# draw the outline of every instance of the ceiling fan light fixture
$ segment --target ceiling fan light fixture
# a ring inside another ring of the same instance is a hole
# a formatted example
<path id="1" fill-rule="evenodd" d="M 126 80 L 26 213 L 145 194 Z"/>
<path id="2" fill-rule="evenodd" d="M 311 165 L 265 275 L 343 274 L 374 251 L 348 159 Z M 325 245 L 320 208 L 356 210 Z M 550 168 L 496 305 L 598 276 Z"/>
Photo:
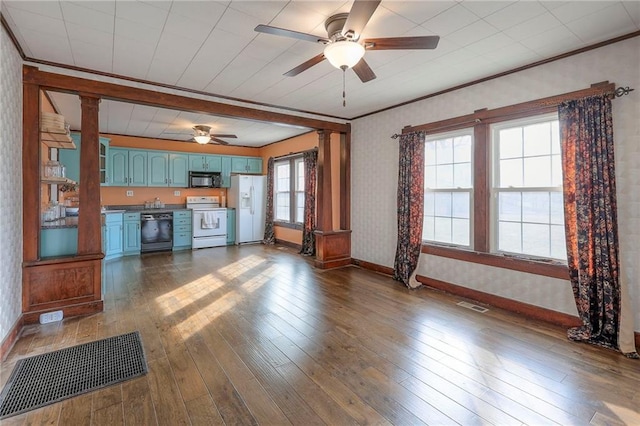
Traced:
<path id="1" fill-rule="evenodd" d="M 324 55 L 334 67 L 341 69 L 351 68 L 357 64 L 362 58 L 365 52 L 365 48 L 361 44 L 351 41 L 343 40 L 328 44 L 324 50 Z"/>
<path id="2" fill-rule="evenodd" d="M 194 140 L 199 144 L 208 144 L 210 141 L 210 136 L 208 135 L 196 135 L 198 136 L 194 136 Z"/>

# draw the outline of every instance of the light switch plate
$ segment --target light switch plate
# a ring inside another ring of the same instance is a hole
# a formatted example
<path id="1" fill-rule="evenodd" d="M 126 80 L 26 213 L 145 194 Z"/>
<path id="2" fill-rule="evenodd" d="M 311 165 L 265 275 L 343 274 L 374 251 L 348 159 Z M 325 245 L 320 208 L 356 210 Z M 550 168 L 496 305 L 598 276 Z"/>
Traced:
<path id="1" fill-rule="evenodd" d="M 181 192 L 179 191 L 174 191 L 174 196 L 180 196 L 181 194 Z"/>
<path id="2" fill-rule="evenodd" d="M 134 194 L 132 190 L 127 190 L 126 192 L 126 196 L 128 197 L 132 197 Z"/>

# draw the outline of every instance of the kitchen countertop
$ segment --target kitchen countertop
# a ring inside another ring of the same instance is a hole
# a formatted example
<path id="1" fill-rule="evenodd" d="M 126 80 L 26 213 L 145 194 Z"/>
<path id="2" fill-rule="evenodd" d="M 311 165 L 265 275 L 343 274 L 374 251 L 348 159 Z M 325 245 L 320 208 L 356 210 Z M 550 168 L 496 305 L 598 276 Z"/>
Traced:
<path id="1" fill-rule="evenodd" d="M 68 216 L 70 217 L 61 218 L 53 221 L 41 222 L 41 229 L 54 229 L 73 228 L 77 228 L 78 224 L 78 216 Z"/>
<path id="2" fill-rule="evenodd" d="M 177 204 L 175 205 L 167 205 L 163 208 L 154 208 L 150 209 L 143 206 L 134 205 L 114 206 L 101 210 L 101 214 L 130 213 L 152 214 L 155 213 L 170 213 L 181 210 L 192 210 L 185 207 L 184 205 Z M 52 229 L 77 228 L 78 224 L 78 216 L 68 216 L 68 217 L 41 223 L 41 229 Z"/>

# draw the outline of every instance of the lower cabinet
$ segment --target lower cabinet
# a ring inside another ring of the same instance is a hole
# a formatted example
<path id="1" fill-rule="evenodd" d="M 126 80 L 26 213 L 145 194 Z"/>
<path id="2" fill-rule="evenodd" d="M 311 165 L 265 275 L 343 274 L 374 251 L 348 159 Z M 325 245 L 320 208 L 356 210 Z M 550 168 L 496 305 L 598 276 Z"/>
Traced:
<path id="1" fill-rule="evenodd" d="M 125 213 L 123 220 L 123 255 L 136 255 L 141 253 L 141 241 L 140 218 L 140 213 Z"/>
<path id="2" fill-rule="evenodd" d="M 192 248 L 192 214 L 191 210 L 178 210 L 173 212 L 173 250 L 183 250 Z"/>
<path id="3" fill-rule="evenodd" d="M 40 257 L 43 258 L 77 255 L 78 232 L 77 228 L 55 228 L 53 229 L 41 229 L 40 238 Z"/>
<path id="4" fill-rule="evenodd" d="M 227 208 L 227 245 L 231 245 L 235 244 L 235 230 L 236 220 L 235 218 L 236 212 L 234 208 Z"/>
<path id="5" fill-rule="evenodd" d="M 104 229 L 104 236 L 103 241 L 105 258 L 106 260 L 121 256 L 123 251 L 123 213 L 111 213 L 105 214 Z"/>

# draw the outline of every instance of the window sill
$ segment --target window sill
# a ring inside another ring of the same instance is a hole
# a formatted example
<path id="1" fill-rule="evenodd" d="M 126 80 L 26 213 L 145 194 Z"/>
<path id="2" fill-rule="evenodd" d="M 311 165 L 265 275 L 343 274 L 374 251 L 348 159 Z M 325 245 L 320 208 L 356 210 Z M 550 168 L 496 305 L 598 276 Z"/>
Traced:
<path id="1" fill-rule="evenodd" d="M 282 227 L 285 228 L 298 230 L 302 231 L 303 227 L 302 224 L 296 223 L 284 222 L 278 221 L 274 221 L 274 226 Z"/>
<path id="2" fill-rule="evenodd" d="M 462 249 L 428 244 L 422 244 L 422 253 L 459 260 L 513 270 L 560 279 L 569 280 L 568 265 L 557 264 L 514 257 Z"/>

